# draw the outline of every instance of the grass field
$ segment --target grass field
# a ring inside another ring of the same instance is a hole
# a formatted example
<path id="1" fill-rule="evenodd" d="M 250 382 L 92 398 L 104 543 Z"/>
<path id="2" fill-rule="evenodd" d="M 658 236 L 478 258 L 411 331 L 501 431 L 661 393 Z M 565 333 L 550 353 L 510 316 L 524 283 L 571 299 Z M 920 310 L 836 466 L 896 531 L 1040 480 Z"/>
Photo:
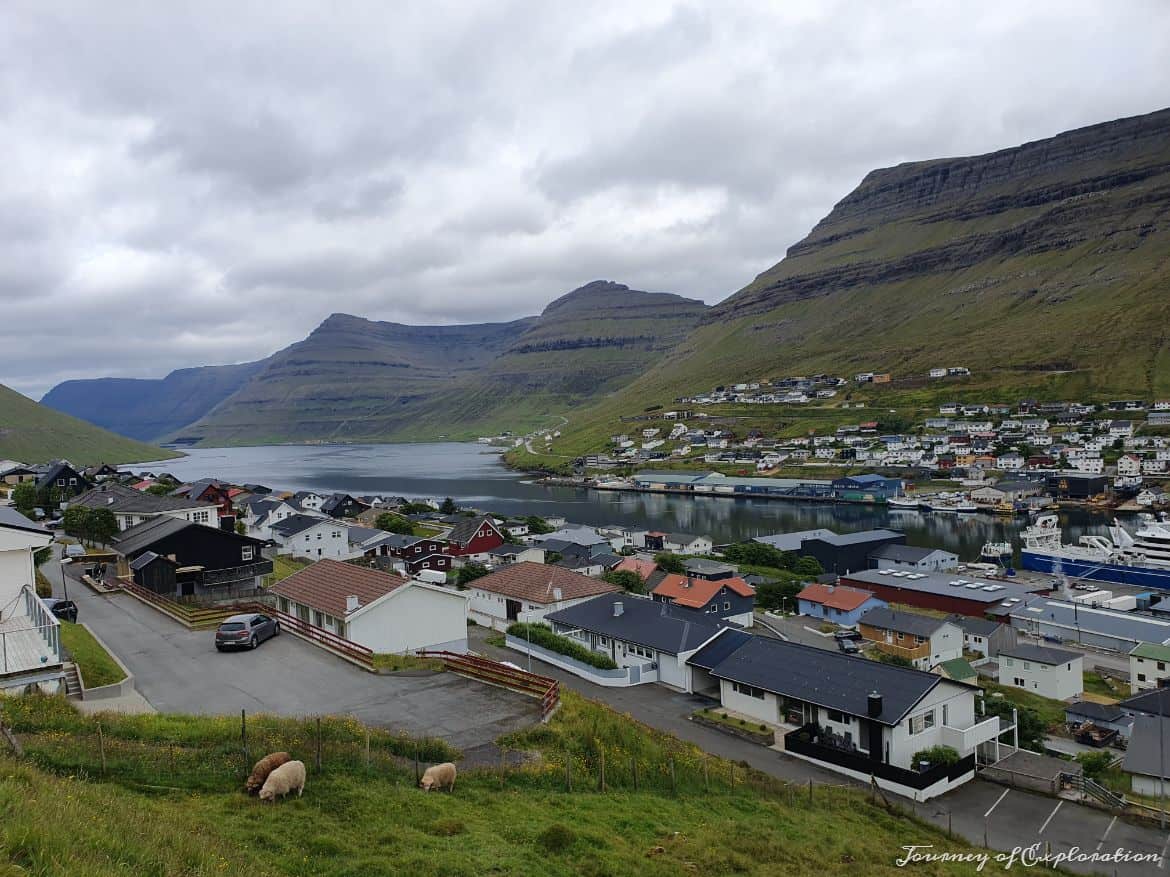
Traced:
<path id="1" fill-rule="evenodd" d="M 82 718 L 60 699 L 33 698 L 3 703 L 4 717 L 25 744 L 26 761 L 0 756 L 0 846 L 17 873 L 45 875 L 204 875 L 234 873 L 335 877 L 505 875 L 672 875 L 682 874 L 803 875 L 903 873 L 893 865 L 903 843 L 935 843 L 955 851 L 972 849 L 901 813 L 886 811 L 855 790 L 834 787 L 796 788 L 732 765 L 570 693 L 552 722 L 501 741 L 528 754 L 529 761 L 502 774 L 493 767 L 461 771 L 454 794 L 428 794 L 415 789 L 411 741 L 375 731 L 369 768 L 363 754 L 364 729 L 349 719 L 328 719 L 323 767 L 318 771 L 312 756 L 313 722 L 267 717 L 249 718 L 251 756 L 280 747 L 307 762 L 308 780 L 303 797 L 267 805 L 240 792 L 246 762 L 239 750 L 239 720 L 170 716 Z M 960 875 L 970 866 L 935 864 L 914 869 L 917 875 Z M 427 744 L 426 761 L 448 756 L 437 744 Z M 101 768 L 96 725 L 101 721 L 106 761 Z M 599 791 L 598 764 L 606 762 L 606 792 Z M 639 762 L 638 789 L 634 790 L 631 759 Z M 666 767 L 674 763 L 674 784 Z"/>
<path id="2" fill-rule="evenodd" d="M 120 682 L 126 674 L 84 626 L 62 621 L 60 630 L 62 643 L 68 651 L 79 668 L 82 680 L 86 688 L 93 688 Z"/>
<path id="3" fill-rule="evenodd" d="M 1054 729 L 1064 724 L 1064 713 L 1065 705 L 1062 701 L 1051 699 L 1014 687 L 1001 685 L 986 679 L 980 679 L 979 683 L 988 697 L 999 692 L 1004 698 L 1021 708 L 1035 711 L 1047 729 Z"/>
<path id="4" fill-rule="evenodd" d="M 310 565 L 311 561 L 301 558 L 297 558 L 286 555 L 276 555 L 273 559 L 273 572 L 269 579 L 270 585 L 283 580 L 294 573 Z"/>

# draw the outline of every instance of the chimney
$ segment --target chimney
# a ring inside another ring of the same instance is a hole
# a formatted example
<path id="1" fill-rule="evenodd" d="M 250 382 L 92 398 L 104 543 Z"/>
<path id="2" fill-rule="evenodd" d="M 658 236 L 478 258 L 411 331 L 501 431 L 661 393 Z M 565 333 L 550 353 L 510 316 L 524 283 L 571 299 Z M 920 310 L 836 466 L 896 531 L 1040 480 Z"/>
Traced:
<path id="1" fill-rule="evenodd" d="M 867 697 L 867 715 L 871 718 L 876 718 L 880 716 L 883 708 L 883 702 L 881 694 L 876 691 L 871 691 Z"/>
<path id="2" fill-rule="evenodd" d="M 560 602 L 563 598 L 563 591 L 559 588 L 553 588 L 552 592 L 554 600 L 554 602 Z"/>
<path id="3" fill-rule="evenodd" d="M 354 595 L 348 595 L 346 598 L 346 614 L 351 613 L 357 610 L 360 606 L 360 602 L 358 596 Z"/>
<path id="4" fill-rule="evenodd" d="M 613 613 L 614 617 L 618 617 L 623 615 L 624 611 L 623 603 L 620 601 L 615 601 L 613 604 Z"/>

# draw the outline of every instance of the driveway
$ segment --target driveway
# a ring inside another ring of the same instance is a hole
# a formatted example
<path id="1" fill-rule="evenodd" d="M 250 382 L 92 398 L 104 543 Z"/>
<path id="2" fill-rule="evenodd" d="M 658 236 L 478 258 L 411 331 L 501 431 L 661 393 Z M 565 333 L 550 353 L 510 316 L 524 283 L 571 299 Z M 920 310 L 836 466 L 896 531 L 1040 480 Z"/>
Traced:
<path id="1" fill-rule="evenodd" d="M 1112 819 L 1112 814 L 1067 801 L 1062 802 L 1042 795 L 1012 789 L 977 779 L 946 795 L 921 803 L 886 794 L 919 817 L 982 847 L 985 827 L 990 848 L 1005 851 L 1048 843 L 1053 853 L 1065 853 L 1075 846 L 1084 853 L 1111 852 L 1119 847 L 1132 853 L 1162 855 L 1161 862 L 1125 862 L 1101 864 L 1070 862 L 1063 867 L 1086 874 L 1135 875 L 1170 874 L 1170 865 L 1165 864 L 1166 847 L 1170 838 L 1165 832 Z M 718 756 L 747 763 L 768 774 L 791 782 L 842 785 L 854 783 L 850 778 L 688 721 L 689 714 L 716 701 L 653 684 L 624 688 L 603 688 L 534 658 L 532 670 L 558 679 L 566 686 L 605 703 L 650 726 L 672 734 Z M 528 657 L 483 643 L 487 631 L 472 629 L 473 649 L 524 666 Z M 1003 863 L 991 863 L 984 873 L 1002 871 Z M 891 849 L 891 861 L 900 853 Z"/>
<path id="2" fill-rule="evenodd" d="M 137 689 L 160 712 L 237 715 L 241 709 L 290 716 L 349 714 L 366 723 L 412 734 L 439 737 L 464 750 L 490 743 L 499 736 L 531 725 L 539 719 L 539 703 L 534 699 L 448 673 L 415 676 L 370 674 L 285 632 L 252 651 L 218 653 L 214 648 L 212 631 L 192 632 L 127 594 L 98 595 L 76 580 L 69 580 L 69 595 L 79 606 L 79 619 L 91 627 L 134 674 Z M 54 583 L 54 593 L 60 595 L 61 584 L 58 564 L 48 563 L 42 569 Z"/>

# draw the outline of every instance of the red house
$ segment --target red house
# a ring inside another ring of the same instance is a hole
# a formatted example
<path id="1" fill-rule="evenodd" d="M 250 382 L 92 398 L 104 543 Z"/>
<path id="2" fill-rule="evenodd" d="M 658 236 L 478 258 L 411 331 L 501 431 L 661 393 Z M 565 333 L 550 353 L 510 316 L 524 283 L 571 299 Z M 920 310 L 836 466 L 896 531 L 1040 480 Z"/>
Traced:
<path id="1" fill-rule="evenodd" d="M 459 557 L 464 557 L 486 553 L 506 542 L 505 535 L 489 516 L 481 516 L 474 518 L 470 518 L 456 525 L 446 537 L 448 554 Z"/>

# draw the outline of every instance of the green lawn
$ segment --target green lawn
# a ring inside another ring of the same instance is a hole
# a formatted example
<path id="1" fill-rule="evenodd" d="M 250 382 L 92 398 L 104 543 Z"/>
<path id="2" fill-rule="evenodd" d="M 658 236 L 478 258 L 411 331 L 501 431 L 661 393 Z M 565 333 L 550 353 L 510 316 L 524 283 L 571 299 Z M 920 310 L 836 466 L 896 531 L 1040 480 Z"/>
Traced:
<path id="1" fill-rule="evenodd" d="M 1115 702 L 1121 697 L 1128 696 L 1128 686 L 1124 686 L 1124 691 L 1118 690 L 1123 686 L 1114 689 L 1112 681 L 1092 671 L 1083 673 L 1084 692 L 1107 698 Z"/>
<path id="2" fill-rule="evenodd" d="M 980 679 L 980 684 L 988 697 L 996 693 L 1002 693 L 1004 699 L 1012 702 L 1021 708 L 1030 709 L 1037 713 L 1047 729 L 1052 729 L 1065 723 L 1064 715 L 1065 705 L 1062 701 L 1047 698 L 1015 687 L 1000 685 L 999 683 L 984 679 Z"/>
<path id="3" fill-rule="evenodd" d="M 441 671 L 445 668 L 441 660 L 430 658 L 422 658 L 412 655 L 407 655 L 383 653 L 377 653 L 372 656 L 373 666 L 378 669 L 392 671 L 424 669 Z"/>
<path id="4" fill-rule="evenodd" d="M 62 621 L 60 626 L 62 643 L 68 651 L 79 668 L 82 680 L 86 688 L 94 688 L 120 682 L 126 675 L 105 649 L 97 642 L 89 631 L 81 625 Z"/>
<path id="5" fill-rule="evenodd" d="M 269 580 L 270 585 L 283 580 L 294 573 L 310 565 L 310 561 L 285 555 L 278 555 L 273 558 L 273 565 L 274 571 Z"/>
<path id="6" fill-rule="evenodd" d="M 501 743 L 529 753 L 531 761 L 502 775 L 493 762 L 479 770 L 461 769 L 454 794 L 426 794 L 414 787 L 413 741 L 372 729 L 370 767 L 365 766 L 365 729 L 349 718 L 325 720 L 323 769 L 315 768 L 313 721 L 249 716 L 250 759 L 240 753 L 239 718 L 79 716 L 62 699 L 34 697 L 6 699 L 0 711 L 25 744 L 26 761 L 0 756 L 0 847 L 16 872 L 41 875 L 208 874 L 296 875 L 302 877 L 556 875 L 672 877 L 679 874 L 815 877 L 832 873 L 901 874 L 894 862 L 903 844 L 935 844 L 956 851 L 973 849 L 901 812 L 887 812 L 859 791 L 838 787 L 796 788 L 718 759 L 570 692 L 551 722 L 505 738 Z M 266 805 L 240 791 L 248 760 L 279 747 L 306 761 L 309 776 L 303 797 Z M 966 864 L 929 864 L 914 868 L 915 875 L 969 874 Z M 438 744 L 426 743 L 425 760 L 451 757 Z M 607 791 L 600 791 L 600 766 L 604 758 Z"/>

